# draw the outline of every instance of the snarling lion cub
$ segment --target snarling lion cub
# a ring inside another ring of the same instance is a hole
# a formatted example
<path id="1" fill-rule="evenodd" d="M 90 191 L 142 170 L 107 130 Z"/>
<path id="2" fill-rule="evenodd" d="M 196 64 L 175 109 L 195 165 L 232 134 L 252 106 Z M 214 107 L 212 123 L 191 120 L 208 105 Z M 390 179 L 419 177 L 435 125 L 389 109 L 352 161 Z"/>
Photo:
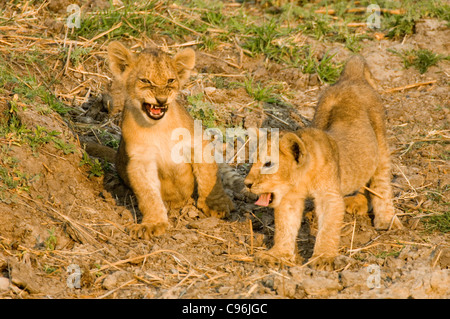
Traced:
<path id="1" fill-rule="evenodd" d="M 116 88 L 120 83 L 125 87 L 122 126 L 122 136 L 116 159 L 116 167 L 119 175 L 135 194 L 138 201 L 138 206 L 143 216 L 141 224 L 134 225 L 129 229 L 132 236 L 147 239 L 154 235 L 159 235 L 165 232 L 168 225 L 167 209 L 183 207 L 193 194 L 196 184 L 198 195 L 197 206 L 208 216 L 225 217 L 233 208 L 233 204 L 223 189 L 216 163 L 193 163 L 177 162 L 172 159 L 172 147 L 179 142 L 171 138 L 174 129 L 183 128 L 188 130 L 193 137 L 194 120 L 185 109 L 176 102 L 178 91 L 188 78 L 195 63 L 195 52 L 191 49 L 186 49 L 172 57 L 160 50 L 146 49 L 136 55 L 118 42 L 112 42 L 108 47 L 108 53 L 110 68 L 115 78 Z"/>
<path id="2" fill-rule="evenodd" d="M 334 259 L 338 254 L 341 227 L 345 210 L 344 196 L 353 194 L 368 184 L 375 195 L 371 199 L 375 217 L 374 224 L 377 229 L 387 229 L 392 223 L 397 227 L 401 227 L 400 221 L 395 217 L 390 180 L 390 158 L 384 123 L 384 110 L 379 96 L 375 90 L 371 75 L 364 59 L 359 56 L 353 56 L 348 62 L 338 82 L 326 90 L 319 100 L 313 122 L 313 127 L 281 134 L 279 141 L 279 161 L 275 162 L 270 156 L 259 159 L 252 167 L 245 181 L 250 190 L 261 196 L 255 204 L 273 207 L 275 215 L 275 229 L 274 246 L 269 251 L 259 254 L 259 258 L 273 262 L 282 258 L 292 260 L 295 255 L 295 243 L 301 222 L 305 199 L 311 197 L 315 200 L 315 209 L 318 219 L 318 231 L 313 256 L 313 265 L 320 268 L 330 268 Z"/>

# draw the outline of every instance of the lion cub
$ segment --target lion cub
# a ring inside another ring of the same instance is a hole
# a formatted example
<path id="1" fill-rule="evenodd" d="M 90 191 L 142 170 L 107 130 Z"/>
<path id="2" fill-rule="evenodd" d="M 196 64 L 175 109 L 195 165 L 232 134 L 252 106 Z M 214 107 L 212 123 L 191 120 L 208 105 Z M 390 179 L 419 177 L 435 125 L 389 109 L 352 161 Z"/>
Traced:
<path id="1" fill-rule="evenodd" d="M 295 243 L 301 222 L 305 199 L 311 197 L 315 200 L 315 209 L 318 219 L 318 231 L 313 256 L 313 266 L 329 268 L 338 252 L 341 228 L 345 209 L 344 196 L 353 194 L 368 184 L 378 196 L 371 196 L 375 218 L 374 223 L 376 228 L 387 229 L 393 222 L 396 227 L 401 227 L 400 221 L 395 217 L 390 180 L 390 158 L 384 122 L 384 110 L 379 96 L 375 90 L 371 75 L 364 59 L 359 56 L 354 56 L 348 62 L 338 82 L 326 90 L 319 100 L 313 122 L 313 127 L 280 135 L 279 146 L 279 161 L 275 162 L 270 156 L 260 159 L 254 164 L 244 182 L 250 190 L 261 196 L 255 204 L 273 207 L 275 216 L 275 229 L 274 246 L 269 251 L 261 253 L 258 257 L 273 262 L 281 258 L 293 259 L 295 255 Z"/>
<path id="2" fill-rule="evenodd" d="M 112 42 L 108 47 L 108 53 L 110 68 L 117 82 L 125 86 L 122 126 L 122 136 L 116 159 L 116 167 L 119 175 L 136 195 L 139 208 L 143 216 L 142 223 L 130 227 L 131 236 L 145 239 L 164 233 L 168 225 L 167 209 L 182 208 L 193 194 L 195 185 L 198 193 L 197 207 L 208 216 L 225 217 L 233 208 L 233 204 L 223 189 L 216 163 L 177 163 L 172 158 L 172 147 L 179 142 L 171 139 L 174 128 L 187 128 L 193 137 L 194 120 L 185 109 L 176 102 L 178 91 L 189 77 L 195 63 L 195 52 L 190 48 L 176 54 L 174 58 L 159 50 L 146 49 L 136 56 L 119 42 Z M 188 147 L 193 147 L 193 143 L 189 140 Z"/>

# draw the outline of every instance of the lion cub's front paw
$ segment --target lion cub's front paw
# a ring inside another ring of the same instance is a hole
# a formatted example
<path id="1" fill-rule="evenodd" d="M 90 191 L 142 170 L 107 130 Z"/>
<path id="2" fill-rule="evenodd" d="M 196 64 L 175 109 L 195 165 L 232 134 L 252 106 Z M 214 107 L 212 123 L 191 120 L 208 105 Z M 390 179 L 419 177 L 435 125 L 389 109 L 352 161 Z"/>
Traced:
<path id="1" fill-rule="evenodd" d="M 198 200 L 198 207 L 204 212 L 207 217 L 211 217 L 224 218 L 228 217 L 231 211 L 234 210 L 234 205 L 232 201 L 228 198 L 225 194 L 222 198 L 213 200 Z"/>
<path id="2" fill-rule="evenodd" d="M 148 240 L 152 237 L 157 236 L 159 236 L 165 233 L 169 225 L 167 222 L 162 222 L 154 224 L 151 223 L 147 223 L 135 224 L 129 227 L 130 236 L 137 239 L 143 239 Z"/>
<path id="3" fill-rule="evenodd" d="M 291 254 L 279 251 L 280 250 L 271 249 L 267 251 L 262 251 L 255 254 L 255 262 L 259 264 L 265 264 L 271 266 L 272 266 L 285 262 L 292 263 L 295 261 L 295 257 Z"/>
<path id="4" fill-rule="evenodd" d="M 312 260 L 310 264 L 309 262 L 309 267 L 316 270 L 320 270 L 333 271 L 334 269 L 334 263 L 335 257 L 316 257 L 312 256 L 311 258 Z"/>
<path id="5" fill-rule="evenodd" d="M 392 218 L 388 216 L 375 216 L 374 225 L 377 230 L 399 229 L 400 229 L 404 228 L 402 223 L 397 216 L 394 215 Z"/>

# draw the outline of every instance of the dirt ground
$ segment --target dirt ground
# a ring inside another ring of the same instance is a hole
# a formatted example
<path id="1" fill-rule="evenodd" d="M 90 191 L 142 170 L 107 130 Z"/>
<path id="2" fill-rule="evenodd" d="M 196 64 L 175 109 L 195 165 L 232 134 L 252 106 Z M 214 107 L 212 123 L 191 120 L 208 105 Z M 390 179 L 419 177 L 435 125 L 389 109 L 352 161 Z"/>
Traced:
<path id="1" fill-rule="evenodd" d="M 273 211 L 255 206 L 251 198 L 233 190 L 228 190 L 238 209 L 227 219 L 206 218 L 193 206 L 169 213 L 171 227 L 166 234 L 148 241 L 131 239 L 126 228 L 139 218 L 135 196 L 120 183 L 112 164 L 97 178 L 88 164 L 83 166 L 83 150 L 79 140 L 106 141 L 98 133 L 101 128 L 117 139 L 120 135 L 119 117 L 110 118 L 101 104 L 110 75 L 105 60 L 105 47 L 96 47 L 99 53 L 76 67 L 70 64 L 60 82 L 52 86 L 52 92 L 73 109 L 65 116 L 40 110 L 41 103 L 24 104 L 11 87 L 5 87 L 0 102 L 3 123 L 14 115 L 29 130 L 43 127 L 58 134 L 58 139 L 75 146 L 71 152 L 65 152 L 54 143 L 44 143 L 35 148 L 8 135 L 1 136 L 1 166 L 10 170 L 8 174 L 19 185 L 14 188 L 2 188 L 0 202 L 0 298 L 450 298 L 450 234 L 439 229 L 429 230 L 428 217 L 448 214 L 450 198 L 450 95 L 449 91 L 450 61 L 442 61 L 422 75 L 414 68 L 405 69 L 400 58 L 386 49 L 427 48 L 442 54 L 449 54 L 450 30 L 444 22 L 430 19 L 418 23 L 415 34 L 400 40 L 363 41 L 360 53 L 366 58 L 376 80 L 386 108 L 388 134 L 391 150 L 395 208 L 405 228 L 401 230 L 375 231 L 371 216 L 346 216 L 342 231 L 341 250 L 333 272 L 319 271 L 308 268 L 317 229 L 313 207 L 306 212 L 297 240 L 299 257 L 297 263 L 271 267 L 254 263 L 254 253 L 272 246 L 274 229 Z M 261 57 L 249 57 L 233 45 L 223 45 L 211 51 L 197 50 L 197 68 L 179 99 L 187 106 L 186 98 L 201 93 L 213 105 L 217 120 L 241 127 L 261 126 L 294 129 L 306 126 L 312 118 L 317 99 L 326 86 L 315 78 Z M 290 93 L 286 97 L 293 108 L 282 104 L 256 103 L 242 86 L 220 85 L 211 79 L 221 78 L 224 82 L 240 81 L 244 73 L 263 83 L 277 83 Z M 343 61 L 352 54 L 338 43 L 320 43 L 317 50 L 334 49 L 336 61 Z M 152 39 L 155 43 L 175 52 L 178 48 L 167 39 Z M 390 89 L 428 81 L 436 81 L 431 84 L 389 92 Z M 63 37 L 53 24 L 42 29 L 54 37 Z M 12 42 L 11 31 L 3 29 L 1 40 Z M 249 169 L 248 165 L 240 165 L 235 170 L 243 176 Z M 61 62 L 53 68 L 59 73 L 66 66 Z M 11 102 L 20 106 L 12 113 Z M 314 46 L 315 40 L 307 39 Z"/>

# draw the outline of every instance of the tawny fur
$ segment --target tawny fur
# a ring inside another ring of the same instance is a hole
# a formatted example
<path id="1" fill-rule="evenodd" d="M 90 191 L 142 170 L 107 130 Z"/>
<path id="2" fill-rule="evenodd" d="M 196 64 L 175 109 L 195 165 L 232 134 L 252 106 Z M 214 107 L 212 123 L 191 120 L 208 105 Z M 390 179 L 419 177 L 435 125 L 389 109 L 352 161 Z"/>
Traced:
<path id="1" fill-rule="evenodd" d="M 131 52 L 118 42 L 112 42 L 108 48 L 109 63 L 116 82 L 113 86 L 116 90 L 115 111 L 123 108 L 122 137 L 116 157 L 116 167 L 119 175 L 136 195 L 139 208 L 143 216 L 141 224 L 134 225 L 130 229 L 133 236 L 146 239 L 164 233 L 169 225 L 167 213 L 168 209 L 183 207 L 192 196 L 196 185 L 198 194 L 197 206 L 208 216 L 225 217 L 233 208 L 233 204 L 223 189 L 216 163 L 176 163 L 172 158 L 172 148 L 180 141 L 171 139 L 173 130 L 179 128 L 186 128 L 194 137 L 194 121 L 187 111 L 175 101 L 179 90 L 187 79 L 195 63 L 195 53 L 190 48 L 180 52 L 173 58 L 161 51 L 147 49 L 136 55 Z M 162 118 L 156 120 L 150 117 L 144 107 L 143 103 L 165 105 L 167 110 Z M 193 142 L 188 140 L 192 151 Z"/>
<path id="2" fill-rule="evenodd" d="M 263 165 L 272 161 L 270 157 L 259 159 L 252 167 L 244 183 L 256 194 L 272 193 L 273 200 L 270 206 L 274 208 L 275 218 L 275 230 L 274 245 L 269 251 L 260 253 L 258 259 L 273 262 L 282 258 L 293 260 L 296 252 L 295 242 L 301 222 L 305 199 L 311 197 L 315 200 L 315 210 L 318 220 L 318 232 L 311 263 L 320 268 L 330 268 L 334 259 L 338 254 L 340 235 L 345 209 L 357 213 L 367 212 L 367 200 L 361 193 L 366 185 L 383 198 L 370 195 L 375 217 L 374 224 L 377 229 L 386 229 L 390 226 L 401 227 L 400 221 L 395 217 L 390 180 L 390 158 L 384 121 L 384 110 L 381 100 L 374 87 L 374 82 L 364 59 L 359 56 L 354 56 L 348 62 L 338 82 L 327 89 L 319 100 L 312 127 L 294 132 L 284 133 L 280 136 L 278 169 L 274 174 L 262 174 L 266 169 Z M 347 195 L 351 195 L 358 191 L 356 195 L 343 199 Z"/>

